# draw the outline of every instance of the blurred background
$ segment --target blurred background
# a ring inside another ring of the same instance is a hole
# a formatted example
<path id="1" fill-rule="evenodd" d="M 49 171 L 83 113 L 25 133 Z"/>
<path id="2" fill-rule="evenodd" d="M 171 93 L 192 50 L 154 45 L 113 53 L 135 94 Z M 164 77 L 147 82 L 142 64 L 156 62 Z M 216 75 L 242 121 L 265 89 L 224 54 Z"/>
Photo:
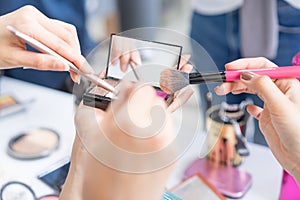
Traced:
<path id="1" fill-rule="evenodd" d="M 191 14 L 190 1 L 182 0 L 112 0 L 108 1 L 104 0 L 86 0 L 87 20 L 87 27 L 91 37 L 96 41 L 100 41 L 105 38 L 109 37 L 110 33 L 118 33 L 130 29 L 141 27 L 160 27 L 169 28 L 188 35 L 190 26 L 190 18 Z"/>

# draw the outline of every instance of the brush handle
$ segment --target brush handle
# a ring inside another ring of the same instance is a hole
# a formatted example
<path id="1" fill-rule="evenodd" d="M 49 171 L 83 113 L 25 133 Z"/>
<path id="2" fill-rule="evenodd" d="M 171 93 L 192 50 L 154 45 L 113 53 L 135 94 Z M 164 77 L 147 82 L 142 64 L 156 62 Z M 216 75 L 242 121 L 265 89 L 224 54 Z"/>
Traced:
<path id="1" fill-rule="evenodd" d="M 218 72 L 204 73 L 200 73 L 196 72 L 198 73 L 189 73 L 189 84 L 195 84 L 208 83 L 225 82 L 226 80 L 225 72 Z"/>
<path id="2" fill-rule="evenodd" d="M 226 82 L 230 82 L 240 80 L 240 73 L 246 71 L 252 72 L 257 74 L 260 75 L 266 75 L 270 77 L 272 79 L 293 78 L 297 78 L 300 77 L 300 66 L 285 66 L 283 67 L 269 68 L 245 70 L 229 70 L 225 71 L 226 81 Z"/>

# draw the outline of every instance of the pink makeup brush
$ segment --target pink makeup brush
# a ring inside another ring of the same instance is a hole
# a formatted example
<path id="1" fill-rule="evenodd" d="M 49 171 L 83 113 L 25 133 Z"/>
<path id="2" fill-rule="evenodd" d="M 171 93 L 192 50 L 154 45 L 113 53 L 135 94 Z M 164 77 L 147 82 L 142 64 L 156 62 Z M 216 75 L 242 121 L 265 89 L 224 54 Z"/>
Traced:
<path id="1" fill-rule="evenodd" d="M 161 72 L 160 81 L 160 86 L 162 90 L 169 94 L 173 93 L 185 87 L 190 84 L 201 84 L 205 83 L 224 82 L 231 82 L 235 81 L 240 80 L 240 73 L 244 71 L 248 71 L 253 72 L 260 75 L 266 75 L 273 79 L 291 78 L 295 78 L 300 77 L 300 66 L 284 66 L 286 67 L 266 68 L 261 69 L 237 70 L 231 70 L 218 72 L 206 73 L 188 73 L 176 70 L 169 68 Z"/>

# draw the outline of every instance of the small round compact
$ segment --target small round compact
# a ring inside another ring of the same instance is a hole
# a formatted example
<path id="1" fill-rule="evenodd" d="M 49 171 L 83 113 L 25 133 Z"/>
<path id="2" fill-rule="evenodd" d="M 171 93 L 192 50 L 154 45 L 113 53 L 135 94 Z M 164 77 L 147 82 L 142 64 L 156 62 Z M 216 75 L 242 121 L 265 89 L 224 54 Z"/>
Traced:
<path id="1" fill-rule="evenodd" d="M 40 197 L 36 197 L 36 195 L 32 188 L 28 185 L 22 182 L 16 181 L 12 181 L 3 185 L 0 191 L 0 199 L 3 200 L 14 200 L 18 199 L 27 200 L 58 200 L 59 198 L 60 197 L 56 194 L 53 194 L 47 195 Z"/>
<path id="2" fill-rule="evenodd" d="M 12 138 L 9 142 L 7 151 L 9 155 L 15 158 L 20 159 L 36 159 L 45 157 L 50 155 L 54 150 L 58 148 L 60 139 L 58 134 L 56 131 L 46 128 L 35 128 L 21 133 Z"/>

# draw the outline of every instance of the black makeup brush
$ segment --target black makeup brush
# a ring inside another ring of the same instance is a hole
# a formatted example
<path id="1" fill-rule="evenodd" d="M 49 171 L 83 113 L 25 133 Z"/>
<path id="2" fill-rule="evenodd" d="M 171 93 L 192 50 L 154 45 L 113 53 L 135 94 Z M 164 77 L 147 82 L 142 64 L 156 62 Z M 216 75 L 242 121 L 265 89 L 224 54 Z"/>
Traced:
<path id="1" fill-rule="evenodd" d="M 173 93 L 191 84 L 215 83 L 216 82 L 231 82 L 235 81 L 240 80 L 240 73 L 246 71 L 252 72 L 261 75 L 266 75 L 273 79 L 290 78 L 295 78 L 300 77 L 300 66 L 284 66 L 286 67 L 263 68 L 259 69 L 235 70 L 230 70 L 217 72 L 205 73 L 188 73 L 181 71 L 176 70 L 169 68 L 162 71 L 160 75 L 160 86 L 162 90 L 169 94 Z"/>

